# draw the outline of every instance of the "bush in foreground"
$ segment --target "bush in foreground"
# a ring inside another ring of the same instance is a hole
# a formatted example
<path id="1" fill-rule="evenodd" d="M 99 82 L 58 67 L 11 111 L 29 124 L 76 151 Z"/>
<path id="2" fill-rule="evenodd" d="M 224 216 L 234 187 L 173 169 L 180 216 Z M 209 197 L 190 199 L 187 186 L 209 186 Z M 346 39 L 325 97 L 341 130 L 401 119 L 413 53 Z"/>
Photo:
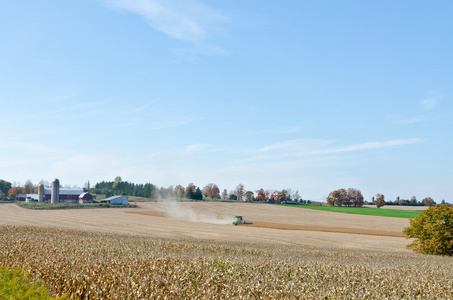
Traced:
<path id="1" fill-rule="evenodd" d="M 0 267 L 0 299 L 66 299 L 70 299 L 66 297 L 51 298 L 47 291 L 45 285 L 40 281 L 33 281 L 31 277 L 22 270 L 18 268 L 12 270 L 8 270 L 4 267 Z"/>
<path id="2" fill-rule="evenodd" d="M 438 205 L 423 211 L 423 213 L 413 219 L 410 220 L 410 226 L 404 229 L 403 232 L 405 234 L 410 238 L 416 239 L 406 247 L 420 253 L 446 255 L 453 256 L 453 207 L 445 205 Z"/>

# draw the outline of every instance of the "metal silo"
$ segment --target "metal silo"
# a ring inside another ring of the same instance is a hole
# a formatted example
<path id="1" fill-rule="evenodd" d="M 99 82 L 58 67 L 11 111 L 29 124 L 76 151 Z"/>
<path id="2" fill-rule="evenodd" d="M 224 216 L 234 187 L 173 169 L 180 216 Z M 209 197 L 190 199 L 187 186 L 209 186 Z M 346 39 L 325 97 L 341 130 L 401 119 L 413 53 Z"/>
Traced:
<path id="1" fill-rule="evenodd" d="M 59 203 L 59 195 L 60 183 L 58 179 L 54 179 L 54 181 L 52 183 L 51 203 L 54 204 Z"/>
<path id="2" fill-rule="evenodd" d="M 43 184 L 39 184 L 38 187 L 38 202 L 43 202 L 44 194 L 44 186 Z"/>

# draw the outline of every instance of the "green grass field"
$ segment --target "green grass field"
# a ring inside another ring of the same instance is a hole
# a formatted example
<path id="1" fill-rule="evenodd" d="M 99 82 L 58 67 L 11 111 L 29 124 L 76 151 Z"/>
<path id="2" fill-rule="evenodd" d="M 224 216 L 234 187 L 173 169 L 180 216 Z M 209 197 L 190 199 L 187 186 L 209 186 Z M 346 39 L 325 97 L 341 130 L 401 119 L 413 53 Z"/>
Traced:
<path id="1" fill-rule="evenodd" d="M 277 204 L 276 205 L 312 209 L 326 211 L 341 213 L 358 214 L 362 215 L 383 216 L 388 217 L 409 218 L 413 218 L 421 214 L 421 212 L 417 211 L 402 210 L 390 209 L 384 209 L 364 207 L 340 207 L 326 206 L 304 205 Z"/>

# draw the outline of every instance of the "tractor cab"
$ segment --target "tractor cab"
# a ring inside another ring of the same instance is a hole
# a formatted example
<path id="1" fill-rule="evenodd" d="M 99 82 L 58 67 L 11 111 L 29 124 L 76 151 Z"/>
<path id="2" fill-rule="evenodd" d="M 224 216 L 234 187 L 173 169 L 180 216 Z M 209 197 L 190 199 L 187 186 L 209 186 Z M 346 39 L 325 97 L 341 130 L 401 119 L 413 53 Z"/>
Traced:
<path id="1" fill-rule="evenodd" d="M 242 216 L 235 216 L 234 218 L 233 216 L 232 223 L 233 225 L 244 224 L 245 224 L 245 222 Z"/>

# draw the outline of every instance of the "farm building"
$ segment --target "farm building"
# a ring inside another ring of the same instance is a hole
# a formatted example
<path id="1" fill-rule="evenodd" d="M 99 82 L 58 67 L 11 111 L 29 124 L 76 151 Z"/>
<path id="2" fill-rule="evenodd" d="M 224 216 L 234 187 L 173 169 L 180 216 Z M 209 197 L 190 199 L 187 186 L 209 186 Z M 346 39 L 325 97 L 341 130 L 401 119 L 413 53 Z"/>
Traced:
<path id="1" fill-rule="evenodd" d="M 59 202 L 75 202 L 79 201 L 79 196 L 83 193 L 84 193 L 83 189 L 74 189 L 60 188 L 59 191 Z M 51 200 L 51 198 L 52 188 L 49 188 L 45 187 L 44 190 L 44 195 L 43 200 L 47 202 Z"/>
<path id="2" fill-rule="evenodd" d="M 128 205 L 128 197 L 124 196 L 113 196 L 111 197 L 110 197 L 100 200 L 101 203 L 117 204 L 122 205 Z"/>
<path id="3" fill-rule="evenodd" d="M 15 197 L 15 201 L 25 201 L 26 199 L 26 195 L 24 194 L 17 194 Z"/>
<path id="4" fill-rule="evenodd" d="M 26 196 L 25 201 L 28 202 L 33 202 L 38 201 L 38 194 L 26 194 Z"/>
<path id="5" fill-rule="evenodd" d="M 90 193 L 86 192 L 79 195 L 79 202 L 83 204 L 84 203 L 92 203 L 93 201 L 93 197 Z"/>

